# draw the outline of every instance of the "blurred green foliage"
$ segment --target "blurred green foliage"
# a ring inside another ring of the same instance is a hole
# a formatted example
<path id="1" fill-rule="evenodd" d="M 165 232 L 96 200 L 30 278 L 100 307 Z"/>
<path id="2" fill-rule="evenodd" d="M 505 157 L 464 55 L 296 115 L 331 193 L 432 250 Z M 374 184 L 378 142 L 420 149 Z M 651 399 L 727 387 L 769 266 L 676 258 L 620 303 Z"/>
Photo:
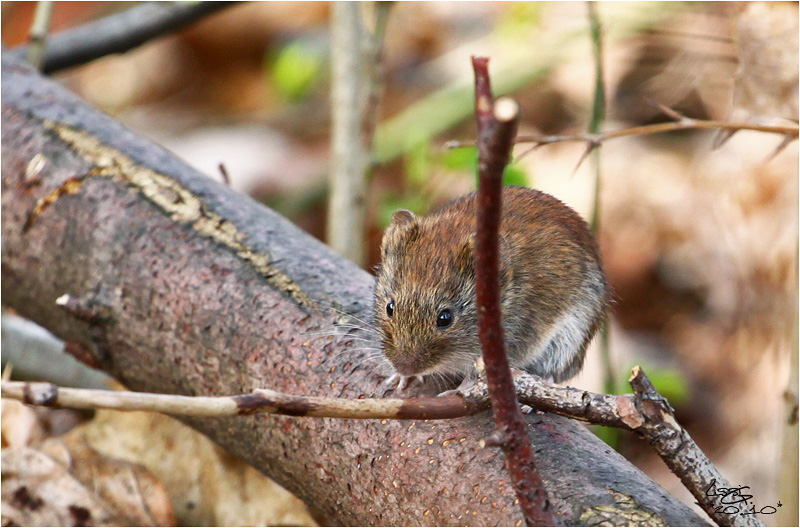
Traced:
<path id="1" fill-rule="evenodd" d="M 475 176 L 475 186 L 477 189 L 478 181 L 478 153 L 476 147 L 461 147 L 447 150 L 441 157 L 442 165 L 451 170 L 474 174 Z M 528 186 L 530 182 L 528 175 L 522 168 L 522 166 L 512 163 L 506 166 L 503 177 L 503 185 L 506 186 L 512 185 L 517 186 Z"/>
<path id="2" fill-rule="evenodd" d="M 442 158 L 442 162 L 445 167 L 451 170 L 459 170 L 473 173 L 477 171 L 478 156 L 477 147 L 465 147 L 449 149 L 444 152 Z"/>
<path id="3" fill-rule="evenodd" d="M 518 39 L 527 37 L 534 31 L 538 30 L 542 20 L 542 15 L 543 5 L 539 2 L 510 2 L 502 12 L 501 16 L 495 31 L 499 38 L 508 39 Z"/>
<path id="4" fill-rule="evenodd" d="M 418 142 L 407 150 L 404 156 L 404 172 L 405 190 L 402 196 L 387 195 L 382 201 L 378 214 L 379 225 L 385 228 L 389 224 L 393 212 L 398 209 L 407 209 L 417 214 L 426 214 L 433 205 L 429 189 L 432 180 L 440 172 L 461 173 L 464 178 L 474 177 L 477 189 L 478 152 L 476 147 L 463 147 L 438 151 L 433 146 L 430 140 Z M 518 165 L 507 165 L 504 175 L 504 185 L 529 186 L 529 175 Z"/>
<path id="5" fill-rule="evenodd" d="M 424 185 L 430 176 L 433 163 L 438 162 L 434 158 L 429 141 L 419 141 L 407 151 L 404 157 L 404 172 L 407 185 L 411 187 L 420 187 Z"/>
<path id="6" fill-rule="evenodd" d="M 278 53 L 269 69 L 269 73 L 273 84 L 279 94 L 288 101 L 295 102 L 306 98 L 320 79 L 323 68 L 324 59 L 320 51 L 302 41 L 297 40 L 290 43 L 283 47 Z"/>

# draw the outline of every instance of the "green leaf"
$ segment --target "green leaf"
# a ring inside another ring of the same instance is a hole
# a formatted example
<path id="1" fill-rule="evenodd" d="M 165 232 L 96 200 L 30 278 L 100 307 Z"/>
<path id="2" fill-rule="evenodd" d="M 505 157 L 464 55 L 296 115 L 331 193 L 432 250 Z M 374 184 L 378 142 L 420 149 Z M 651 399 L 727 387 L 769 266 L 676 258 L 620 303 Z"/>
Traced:
<path id="1" fill-rule="evenodd" d="M 537 30 L 541 24 L 542 16 L 542 6 L 540 2 L 509 2 L 502 13 L 495 30 L 500 37 L 508 39 L 518 39 L 529 35 Z"/>
<path id="2" fill-rule="evenodd" d="M 478 156 L 477 147 L 462 147 L 446 150 L 442 155 L 441 159 L 442 163 L 447 169 L 454 170 L 462 170 L 468 172 L 473 173 L 477 170 Z"/>
<path id="3" fill-rule="evenodd" d="M 271 74 L 273 83 L 278 92 L 286 99 L 290 101 L 296 101 L 305 98 L 309 93 L 319 77 L 323 62 L 319 52 L 303 42 L 295 41 L 283 47 L 279 52 L 271 68 Z"/>
<path id="4" fill-rule="evenodd" d="M 404 165 L 406 181 L 410 183 L 412 187 L 419 187 L 430 177 L 431 169 L 431 149 L 429 141 L 419 141 L 406 153 L 405 158 L 405 165 Z"/>
<path id="5" fill-rule="evenodd" d="M 507 165 L 503 174 L 503 186 L 507 186 L 511 185 L 518 186 L 527 187 L 529 184 L 527 173 L 520 167 L 516 165 Z M 477 167 L 475 173 L 476 189 L 478 185 L 478 179 Z"/>
<path id="6" fill-rule="evenodd" d="M 503 185 L 506 186 L 512 185 L 519 186 L 528 186 L 528 178 L 526 172 L 521 167 L 514 165 L 507 165 L 504 171 L 503 178 Z"/>

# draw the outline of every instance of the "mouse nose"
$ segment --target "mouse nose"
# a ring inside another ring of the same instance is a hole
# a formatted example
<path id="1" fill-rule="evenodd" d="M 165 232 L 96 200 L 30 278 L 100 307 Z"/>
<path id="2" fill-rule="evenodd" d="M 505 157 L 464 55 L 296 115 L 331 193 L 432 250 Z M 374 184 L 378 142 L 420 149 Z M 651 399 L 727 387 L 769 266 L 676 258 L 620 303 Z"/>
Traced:
<path id="1" fill-rule="evenodd" d="M 420 361 L 418 359 L 418 354 L 406 354 L 401 357 L 394 360 L 393 365 L 396 371 L 403 376 L 412 376 L 417 374 L 421 369 Z"/>

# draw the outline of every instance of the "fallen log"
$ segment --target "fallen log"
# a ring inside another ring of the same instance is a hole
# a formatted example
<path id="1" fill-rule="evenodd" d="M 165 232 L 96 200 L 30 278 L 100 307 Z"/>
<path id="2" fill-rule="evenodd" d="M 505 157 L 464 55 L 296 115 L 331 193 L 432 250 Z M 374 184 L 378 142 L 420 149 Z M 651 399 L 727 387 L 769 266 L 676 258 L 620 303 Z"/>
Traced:
<path id="1" fill-rule="evenodd" d="M 332 337 L 342 311 L 365 320 L 370 312 L 372 277 L 269 209 L 188 167 L 171 154 L 141 138 L 19 62 L 2 57 L 2 302 L 64 339 L 82 360 L 106 371 L 133 390 L 190 395 L 229 395 L 265 388 L 292 394 L 356 398 L 383 395 L 386 372 L 352 336 Z M 443 421 L 359 420 L 262 415 L 219 418 L 183 418 L 186 422 L 299 496 L 325 523 L 355 525 L 519 525 L 522 521 L 499 450 L 479 445 L 493 430 L 491 416 L 485 414 Z M 576 422 L 553 414 L 527 416 L 536 460 L 557 513 L 569 524 L 643 524 L 698 525 L 705 522 Z M 69 312 L 55 302 L 67 293 L 80 303 Z"/>

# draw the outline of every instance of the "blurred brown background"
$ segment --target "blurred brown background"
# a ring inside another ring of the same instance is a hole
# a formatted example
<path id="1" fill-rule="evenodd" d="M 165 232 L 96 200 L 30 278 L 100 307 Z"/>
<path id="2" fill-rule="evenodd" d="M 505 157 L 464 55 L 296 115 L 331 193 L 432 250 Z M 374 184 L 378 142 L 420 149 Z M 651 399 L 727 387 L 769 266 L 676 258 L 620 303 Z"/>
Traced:
<path id="1" fill-rule="evenodd" d="M 757 507 L 781 502 L 796 509 L 796 497 L 783 496 L 778 486 L 781 467 L 797 467 L 797 452 L 781 452 L 791 349 L 797 347 L 798 160 L 797 141 L 773 156 L 783 137 L 743 130 L 715 149 L 716 131 L 692 131 L 609 141 L 601 148 L 601 248 L 615 296 L 610 341 L 614 370 L 621 392 L 630 367 L 640 363 L 676 408 L 679 420 L 733 484 L 750 486 Z M 255 2 L 233 7 L 187 29 L 123 55 L 107 57 L 55 76 L 64 85 L 142 134 L 168 148 L 213 178 L 220 178 L 218 164 L 224 163 L 234 187 L 277 209 L 316 237 L 324 239 L 330 131 L 329 4 L 322 2 Z M 445 140 L 473 138 L 470 54 L 488 54 L 496 92 L 511 92 L 523 106 L 521 133 L 584 133 L 588 127 L 594 83 L 586 4 L 579 2 L 398 2 L 393 4 L 386 33 L 384 91 L 376 150 L 377 165 L 369 185 L 369 263 L 377 265 L 380 235 L 393 209 L 402 206 L 422 213 L 474 188 L 475 153 L 469 149 L 443 150 Z M 798 5 L 792 2 L 742 3 L 599 2 L 598 7 L 605 35 L 606 130 L 670 120 L 653 102 L 695 118 L 773 123 L 798 121 Z M 545 146 L 529 154 L 524 144 L 516 149 L 515 181 L 551 192 L 589 218 L 594 200 L 594 173 L 588 161 L 575 170 L 584 146 L 564 143 Z M 688 504 L 693 500 L 650 449 L 633 436 L 622 435 L 614 440 L 622 453 Z M 51 29 L 54 33 L 131 6 L 128 2 L 56 2 Z M 6 48 L 25 42 L 35 6 L 34 2 L 2 2 L 2 41 Z M 570 384 L 602 391 L 599 353 L 591 351 L 586 371 Z M 212 523 L 230 519 L 217 517 L 193 522 Z M 763 516 L 765 523 L 776 524 L 777 516 Z"/>

